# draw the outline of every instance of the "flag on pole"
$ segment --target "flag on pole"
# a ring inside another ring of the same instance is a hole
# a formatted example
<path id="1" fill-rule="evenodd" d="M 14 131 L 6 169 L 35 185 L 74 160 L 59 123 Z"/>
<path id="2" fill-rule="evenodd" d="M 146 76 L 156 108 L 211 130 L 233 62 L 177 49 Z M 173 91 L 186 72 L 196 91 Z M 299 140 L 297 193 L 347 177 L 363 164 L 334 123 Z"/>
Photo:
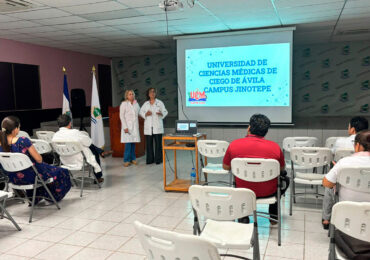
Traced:
<path id="1" fill-rule="evenodd" d="M 68 88 L 67 79 L 66 70 L 63 66 L 64 77 L 63 92 L 63 103 L 62 114 L 66 114 L 70 116 L 72 120 L 72 115 L 70 107 L 70 101 Z"/>
<path id="2" fill-rule="evenodd" d="M 101 148 L 105 145 L 104 137 L 103 122 L 101 112 L 99 99 L 97 85 L 95 74 L 95 66 L 93 66 L 92 72 L 93 76 L 92 89 L 91 112 L 91 135 L 92 143 L 96 146 Z"/>

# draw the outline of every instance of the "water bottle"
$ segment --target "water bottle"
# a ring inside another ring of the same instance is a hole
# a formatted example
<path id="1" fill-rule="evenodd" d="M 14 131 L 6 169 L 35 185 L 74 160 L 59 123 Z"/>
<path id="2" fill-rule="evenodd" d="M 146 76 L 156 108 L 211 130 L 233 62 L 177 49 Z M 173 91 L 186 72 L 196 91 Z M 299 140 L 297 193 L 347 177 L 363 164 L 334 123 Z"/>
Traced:
<path id="1" fill-rule="evenodd" d="M 196 183 L 196 175 L 195 168 L 192 168 L 190 175 L 191 186 L 192 185 Z"/>

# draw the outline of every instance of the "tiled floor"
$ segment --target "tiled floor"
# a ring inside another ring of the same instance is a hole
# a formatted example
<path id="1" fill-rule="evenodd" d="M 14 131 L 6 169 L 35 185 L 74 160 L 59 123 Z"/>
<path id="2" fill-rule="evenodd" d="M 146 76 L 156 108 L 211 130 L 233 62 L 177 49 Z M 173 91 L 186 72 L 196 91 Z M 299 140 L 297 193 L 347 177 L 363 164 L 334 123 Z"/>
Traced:
<path id="1" fill-rule="evenodd" d="M 83 198 L 79 198 L 79 191 L 74 187 L 60 204 L 61 211 L 51 206 L 36 209 L 34 213 L 34 222 L 28 224 L 29 209 L 25 204 L 17 203 L 9 203 L 8 209 L 21 227 L 21 232 L 16 231 L 9 221 L 0 219 L 0 259 L 54 259 L 145 259 L 145 254 L 136 236 L 132 222 L 136 220 L 155 226 L 178 232 L 192 234 L 192 213 L 187 193 L 167 193 L 163 191 L 163 180 L 162 165 L 154 165 L 146 166 L 144 157 L 138 160 L 139 165 L 123 168 L 120 158 L 107 158 L 103 164 L 106 180 L 101 190 L 93 188 L 85 190 Z M 314 200 L 298 200 L 294 207 L 293 216 L 288 215 L 289 197 L 282 199 L 283 222 L 282 239 L 282 246 L 277 246 L 277 229 L 269 227 L 269 222 L 265 219 L 259 219 L 259 226 L 261 259 L 310 259 L 314 260 L 327 259 L 329 240 L 327 234 L 321 227 L 321 203 Z M 190 155 L 188 154 L 178 165 L 179 169 L 184 168 L 189 168 Z M 227 252 L 251 256 L 251 251 L 242 251 L 231 250 Z M 264 205 L 259 209 L 268 209 Z M 168 176 L 172 175 L 169 168 Z"/>

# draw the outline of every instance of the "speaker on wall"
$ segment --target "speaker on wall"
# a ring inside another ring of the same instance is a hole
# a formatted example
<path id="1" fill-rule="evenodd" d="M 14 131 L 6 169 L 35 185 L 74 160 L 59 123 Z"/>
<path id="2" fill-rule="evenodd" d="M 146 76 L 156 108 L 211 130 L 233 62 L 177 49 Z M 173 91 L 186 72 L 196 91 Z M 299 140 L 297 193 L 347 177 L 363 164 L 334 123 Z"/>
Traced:
<path id="1" fill-rule="evenodd" d="M 85 91 L 82 89 L 73 89 L 71 90 L 71 94 L 72 116 L 75 118 L 80 118 L 80 130 L 86 130 L 83 123 L 84 110 L 86 106 L 86 102 Z"/>
<path id="2" fill-rule="evenodd" d="M 72 115 L 75 117 L 82 117 L 83 115 L 84 108 L 86 107 L 86 100 L 85 93 L 84 89 L 80 89 L 76 88 L 78 89 L 71 89 L 71 97 Z"/>

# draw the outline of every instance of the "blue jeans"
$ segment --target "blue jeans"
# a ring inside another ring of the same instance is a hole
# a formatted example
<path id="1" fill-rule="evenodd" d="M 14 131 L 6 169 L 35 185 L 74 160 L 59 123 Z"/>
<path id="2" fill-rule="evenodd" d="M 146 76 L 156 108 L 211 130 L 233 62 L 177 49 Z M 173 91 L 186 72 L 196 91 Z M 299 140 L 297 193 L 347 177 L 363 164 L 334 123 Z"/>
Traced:
<path id="1" fill-rule="evenodd" d="M 135 149 L 135 143 L 125 143 L 124 157 L 123 161 L 126 162 L 130 162 L 134 160 L 136 160 Z"/>

